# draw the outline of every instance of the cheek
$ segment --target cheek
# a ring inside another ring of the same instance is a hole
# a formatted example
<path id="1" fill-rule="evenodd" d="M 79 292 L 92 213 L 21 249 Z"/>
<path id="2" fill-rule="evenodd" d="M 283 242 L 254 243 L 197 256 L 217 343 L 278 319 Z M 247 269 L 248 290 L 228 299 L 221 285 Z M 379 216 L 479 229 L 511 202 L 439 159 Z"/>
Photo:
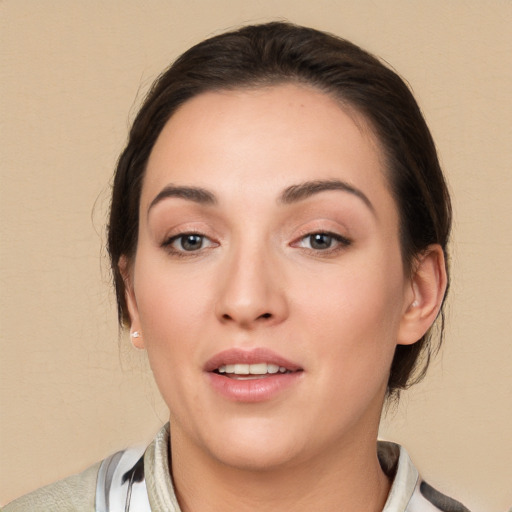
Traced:
<path id="1" fill-rule="evenodd" d="M 188 351 L 192 350 L 194 342 L 205 333 L 204 324 L 206 311 L 211 309 L 211 298 L 207 295 L 212 286 L 204 282 L 204 275 L 194 275 L 189 272 L 170 271 L 164 261 L 151 264 L 141 258 L 139 267 L 136 271 L 137 280 L 135 286 L 139 315 L 149 357 L 152 358 L 154 353 L 165 360 L 177 364 L 179 360 L 188 357 Z"/>
<path id="2" fill-rule="evenodd" d="M 139 274 L 140 278 L 137 294 L 141 326 L 144 337 L 146 351 L 155 381 L 163 398 L 174 417 L 179 416 L 182 422 L 186 422 L 188 417 L 193 417 L 195 408 L 200 404 L 199 387 L 189 385 L 197 380 L 197 371 L 202 367 L 199 355 L 200 340 L 205 338 L 204 312 L 206 308 L 203 286 L 196 285 L 194 280 L 188 282 L 178 275 L 171 276 L 164 272 L 152 271 Z"/>
<path id="3" fill-rule="evenodd" d="M 310 332 L 316 339 L 316 343 L 311 348 L 325 361 L 353 376 L 352 382 L 356 383 L 361 382 L 357 374 L 362 375 L 368 372 L 385 374 L 389 369 L 395 348 L 401 316 L 404 283 L 401 268 L 395 263 L 388 265 L 382 261 L 377 270 L 373 265 L 363 265 L 357 268 L 351 267 L 350 272 L 339 271 L 337 276 L 329 275 L 323 280 L 317 276 L 315 284 L 318 293 L 311 294 L 312 287 L 304 286 L 300 293 L 303 297 L 300 315 L 304 318 Z"/>

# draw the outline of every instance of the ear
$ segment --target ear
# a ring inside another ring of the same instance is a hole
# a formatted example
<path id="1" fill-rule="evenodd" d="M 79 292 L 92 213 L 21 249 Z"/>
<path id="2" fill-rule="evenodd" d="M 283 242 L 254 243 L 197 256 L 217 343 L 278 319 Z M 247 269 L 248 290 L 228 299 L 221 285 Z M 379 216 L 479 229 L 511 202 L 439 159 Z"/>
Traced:
<path id="1" fill-rule="evenodd" d="M 134 292 L 132 268 L 126 256 L 122 255 L 120 258 L 118 264 L 121 275 L 122 275 L 125 287 L 125 298 L 130 318 L 130 334 L 132 343 L 137 349 L 145 349 L 141 328 L 138 308 Z M 134 336 L 135 332 L 139 335 Z"/>
<path id="2" fill-rule="evenodd" d="M 410 289 L 406 296 L 406 301 L 398 335 L 397 344 L 407 345 L 415 343 L 426 333 L 437 317 L 443 301 L 447 285 L 447 278 L 444 253 L 440 245 L 433 244 L 420 254 L 413 263 L 412 274 L 410 278 Z"/>

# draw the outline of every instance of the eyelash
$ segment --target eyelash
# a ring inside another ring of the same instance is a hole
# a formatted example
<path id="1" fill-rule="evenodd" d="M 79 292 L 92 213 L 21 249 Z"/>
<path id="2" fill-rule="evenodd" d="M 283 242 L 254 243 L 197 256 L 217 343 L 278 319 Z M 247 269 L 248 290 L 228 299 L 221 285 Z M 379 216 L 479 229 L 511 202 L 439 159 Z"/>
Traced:
<path id="1" fill-rule="evenodd" d="M 327 231 L 317 231 L 308 233 L 302 236 L 296 241 L 289 245 L 293 247 L 302 248 L 309 252 L 313 253 L 320 256 L 327 256 L 336 254 L 351 245 L 351 240 L 339 234 Z M 161 244 L 171 255 L 184 258 L 198 256 L 203 251 L 219 245 L 218 243 L 214 242 L 204 234 L 199 232 L 184 232 L 168 238 Z M 316 249 L 311 246 L 312 237 L 321 236 L 328 237 L 335 246 L 331 246 L 323 249 Z M 197 249 L 188 250 L 183 247 L 183 243 L 187 237 L 192 237 L 194 236 L 201 239 L 201 246 Z M 310 247 L 304 247 L 300 244 L 309 239 L 310 241 Z M 173 244 L 181 239 L 181 249 L 174 247 Z M 208 246 L 204 247 L 205 241 L 209 242 Z"/>
<path id="2" fill-rule="evenodd" d="M 302 247 L 306 250 L 320 256 L 327 256 L 336 254 L 345 249 L 352 244 L 351 240 L 339 234 L 327 231 L 316 231 L 300 237 L 297 241 L 292 243 L 292 247 L 300 246 L 301 243 L 309 239 L 310 243 L 310 247 Z M 311 246 L 312 237 L 316 236 L 324 236 L 329 238 L 334 243 L 334 247 L 331 246 L 324 249 L 316 249 Z"/>

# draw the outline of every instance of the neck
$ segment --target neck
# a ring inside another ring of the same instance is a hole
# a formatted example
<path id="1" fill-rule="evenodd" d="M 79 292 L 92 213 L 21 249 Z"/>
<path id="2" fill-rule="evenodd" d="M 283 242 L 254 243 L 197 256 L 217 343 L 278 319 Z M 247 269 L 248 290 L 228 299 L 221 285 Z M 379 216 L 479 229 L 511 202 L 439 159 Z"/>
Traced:
<path id="1" fill-rule="evenodd" d="M 357 441 L 345 442 L 335 449 L 331 446 L 323 453 L 319 453 L 313 458 L 272 468 L 266 468 L 261 470 L 234 468 L 210 457 L 198 450 L 190 450 L 191 444 L 180 438 L 179 429 L 172 429 L 171 439 L 173 480 L 182 512 L 212 512 L 222 510 L 226 512 L 247 512 L 257 510 L 261 512 L 274 512 L 277 508 L 299 512 L 317 510 L 337 512 L 347 510 L 354 512 L 373 512 L 382 511 L 390 488 L 390 482 L 382 470 L 378 461 L 376 445 L 376 431 Z"/>

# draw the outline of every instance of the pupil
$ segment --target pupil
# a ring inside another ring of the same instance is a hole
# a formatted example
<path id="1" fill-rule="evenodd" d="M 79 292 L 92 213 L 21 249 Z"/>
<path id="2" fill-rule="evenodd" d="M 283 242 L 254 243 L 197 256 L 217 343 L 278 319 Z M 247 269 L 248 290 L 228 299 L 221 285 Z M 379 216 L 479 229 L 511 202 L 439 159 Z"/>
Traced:
<path id="1" fill-rule="evenodd" d="M 326 249 L 330 247 L 332 241 L 332 237 L 330 235 L 324 234 L 318 233 L 320 234 L 315 234 L 311 236 L 311 247 L 314 249 Z"/>
<path id="2" fill-rule="evenodd" d="M 190 251 L 195 250 L 201 248 L 202 242 L 202 237 L 199 235 L 195 235 L 191 234 L 193 235 L 188 235 L 182 238 L 182 246 L 184 250 Z"/>

